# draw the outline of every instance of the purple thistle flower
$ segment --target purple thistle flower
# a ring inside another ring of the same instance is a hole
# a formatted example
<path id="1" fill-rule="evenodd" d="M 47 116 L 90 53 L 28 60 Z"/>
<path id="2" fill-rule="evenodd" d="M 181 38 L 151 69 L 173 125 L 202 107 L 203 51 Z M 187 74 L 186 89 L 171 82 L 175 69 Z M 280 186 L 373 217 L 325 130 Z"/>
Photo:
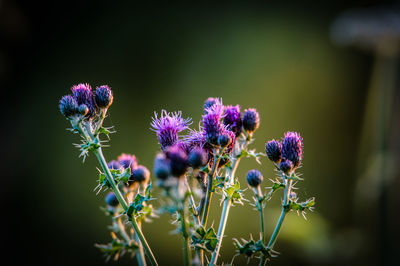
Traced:
<path id="1" fill-rule="evenodd" d="M 100 108 L 107 108 L 112 104 L 113 100 L 113 94 L 111 89 L 106 85 L 102 85 L 102 86 L 96 88 L 95 97 L 95 101 L 96 105 Z"/>
<path id="2" fill-rule="evenodd" d="M 150 179 L 150 172 L 145 166 L 141 165 L 139 165 L 132 173 L 132 174 L 129 179 L 128 184 L 131 185 L 135 182 L 142 183 L 147 183 Z"/>
<path id="3" fill-rule="evenodd" d="M 134 155 L 126 154 L 123 153 L 117 158 L 120 165 L 125 169 L 129 168 L 130 166 L 131 172 L 131 173 L 137 168 L 138 164 L 135 156 Z"/>
<path id="4" fill-rule="evenodd" d="M 247 173 L 247 179 L 246 177 L 248 184 L 252 187 L 257 188 L 262 183 L 263 179 L 263 177 L 260 171 L 255 169 L 251 170 Z"/>
<path id="5" fill-rule="evenodd" d="M 289 160 L 293 163 L 294 168 L 298 167 L 301 163 L 302 160 L 303 148 L 302 140 L 301 135 L 295 132 L 286 132 L 283 139 L 282 144 L 282 157 L 283 157 Z"/>
<path id="6" fill-rule="evenodd" d="M 210 97 L 205 101 L 204 106 L 204 113 L 207 114 L 208 112 L 207 110 L 214 105 L 219 103 L 222 104 L 222 100 L 218 98 Z"/>
<path id="7" fill-rule="evenodd" d="M 202 116 L 203 128 L 203 133 L 205 138 L 207 142 L 211 144 L 218 145 L 218 137 L 224 133 L 226 126 L 224 126 L 221 122 L 221 120 L 224 116 L 224 106 L 223 106 L 221 101 L 219 101 L 209 108 L 206 109 L 206 114 Z"/>
<path id="8" fill-rule="evenodd" d="M 159 118 L 156 112 L 154 118 L 152 118 L 151 126 L 152 126 L 151 130 L 156 132 L 162 150 L 165 151 L 169 146 L 173 146 L 177 143 L 179 138 L 178 133 L 184 130 L 186 130 L 191 123 L 191 118 L 183 119 L 181 116 L 181 111 L 172 113 L 168 113 L 163 109 Z"/>
<path id="9" fill-rule="evenodd" d="M 78 104 L 74 97 L 71 96 L 71 95 L 67 95 L 62 97 L 59 103 L 59 108 L 61 113 L 67 118 L 72 116 L 76 114 L 78 110 Z"/>
<path id="10" fill-rule="evenodd" d="M 81 83 L 82 84 L 75 85 L 71 88 L 74 97 L 79 105 L 84 104 L 88 107 L 89 111 L 87 115 L 87 117 L 91 118 L 95 116 L 97 109 L 95 104 L 93 95 L 91 87 L 89 84 L 85 84 Z"/>
<path id="11" fill-rule="evenodd" d="M 252 133 L 259 127 L 260 121 L 259 115 L 256 109 L 252 108 L 250 108 L 245 110 L 242 120 L 243 127 L 248 133 Z"/>
<path id="12" fill-rule="evenodd" d="M 225 107 L 225 111 L 224 124 L 228 126 L 228 129 L 235 133 L 236 137 L 237 137 L 241 134 L 242 130 L 242 121 L 241 116 L 240 107 L 241 106 L 238 105 L 234 106 L 227 106 Z"/>
<path id="13" fill-rule="evenodd" d="M 108 168 L 110 169 L 117 170 L 122 168 L 121 164 L 117 161 L 115 160 L 113 160 L 108 163 Z"/>
<path id="14" fill-rule="evenodd" d="M 292 170 L 294 167 L 293 163 L 291 163 L 293 162 L 287 159 L 283 158 L 282 159 L 282 160 L 279 165 L 281 172 L 282 170 L 285 174 L 289 174 Z"/>
<path id="15" fill-rule="evenodd" d="M 266 143 L 266 154 L 268 158 L 272 161 L 277 163 L 281 160 L 282 150 L 282 143 L 276 140 L 272 140 Z"/>
<path id="16" fill-rule="evenodd" d="M 188 157 L 186 153 L 180 148 L 177 145 L 173 146 L 169 146 L 165 153 L 167 158 L 170 160 L 170 166 L 171 174 L 174 176 L 179 178 L 185 174 L 187 170 L 189 165 L 188 161 Z"/>

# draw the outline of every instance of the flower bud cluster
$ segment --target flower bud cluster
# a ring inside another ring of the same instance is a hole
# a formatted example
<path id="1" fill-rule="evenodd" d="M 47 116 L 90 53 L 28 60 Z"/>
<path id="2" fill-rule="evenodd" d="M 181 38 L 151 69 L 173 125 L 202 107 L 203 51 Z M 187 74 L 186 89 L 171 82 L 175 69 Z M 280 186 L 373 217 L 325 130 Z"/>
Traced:
<path id="1" fill-rule="evenodd" d="M 282 137 L 282 142 L 275 140 L 268 141 L 266 144 L 266 154 L 268 158 L 279 166 L 280 170 L 286 174 L 290 174 L 297 168 L 301 165 L 302 158 L 303 154 L 303 145 L 301 136 L 296 132 L 286 132 L 283 138 Z"/>
<path id="2" fill-rule="evenodd" d="M 91 87 L 89 84 L 80 83 L 82 84 L 75 85 L 71 88 L 72 92 L 72 95 L 67 95 L 62 97 L 59 103 L 59 108 L 61 113 L 66 117 L 70 119 L 75 116 L 81 116 L 89 119 L 93 119 L 98 113 L 98 109 L 106 109 L 112 104 L 113 100 L 113 94 L 111 89 L 107 85 L 103 85 L 96 88 L 94 96 Z"/>

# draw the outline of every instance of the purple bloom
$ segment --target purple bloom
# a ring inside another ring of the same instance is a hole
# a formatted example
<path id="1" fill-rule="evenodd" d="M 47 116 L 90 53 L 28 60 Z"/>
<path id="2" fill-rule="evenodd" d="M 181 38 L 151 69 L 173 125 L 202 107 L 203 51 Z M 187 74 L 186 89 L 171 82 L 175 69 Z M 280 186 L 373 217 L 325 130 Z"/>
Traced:
<path id="1" fill-rule="evenodd" d="M 162 150 L 165 151 L 169 146 L 173 146 L 177 143 L 179 138 L 178 133 L 184 130 L 186 130 L 191 123 L 191 118 L 183 119 L 181 116 L 181 111 L 172 113 L 168 113 L 163 109 L 159 118 L 156 112 L 151 124 L 152 128 L 151 128 L 157 135 Z"/>
<path id="2" fill-rule="evenodd" d="M 208 143 L 216 145 L 218 144 L 218 137 L 222 134 L 223 134 L 225 130 L 225 126 L 221 123 L 221 120 L 224 116 L 224 106 L 223 106 L 221 101 L 219 101 L 209 108 L 206 109 L 206 114 L 202 116 L 203 120 L 202 119 L 203 125 L 203 133 L 205 138 Z"/>
<path id="3" fill-rule="evenodd" d="M 82 84 L 75 85 L 71 88 L 74 97 L 78 104 L 78 105 L 85 104 L 89 109 L 87 116 L 90 118 L 94 117 L 96 113 L 97 109 L 95 104 L 93 95 L 91 87 L 89 84 L 85 84 L 81 83 Z"/>
<path id="4" fill-rule="evenodd" d="M 282 157 L 286 158 L 292 162 L 294 167 L 298 167 L 301 163 L 303 151 L 302 137 L 298 133 L 294 132 L 286 132 L 282 142 Z"/>
<path id="5" fill-rule="evenodd" d="M 121 165 L 118 161 L 114 160 L 113 160 L 108 163 L 108 168 L 111 169 L 117 170 L 123 167 Z"/>
<path id="6" fill-rule="evenodd" d="M 112 104 L 113 100 L 113 94 L 111 89 L 106 85 L 102 85 L 102 86 L 96 88 L 95 97 L 95 101 L 96 105 L 100 108 L 107 108 Z"/>
<path id="7" fill-rule="evenodd" d="M 248 133 L 252 133 L 259 127 L 260 121 L 258 112 L 254 108 L 250 108 L 245 110 L 242 120 L 243 127 Z"/>
<path id="8" fill-rule="evenodd" d="M 218 103 L 219 103 L 223 104 L 222 103 L 221 99 L 217 98 L 210 97 L 205 101 L 204 106 L 204 113 L 207 114 L 208 112 L 207 110 L 214 105 Z"/>
<path id="9" fill-rule="evenodd" d="M 294 166 L 292 162 L 293 161 L 288 160 L 284 158 L 283 158 L 279 165 L 281 171 L 282 170 L 284 173 L 289 174 L 291 170 L 292 172 L 292 170 Z"/>
<path id="10" fill-rule="evenodd" d="M 262 176 L 261 172 L 255 169 L 251 170 L 247 173 L 247 181 L 250 186 L 256 188 L 261 184 L 263 180 L 263 176 Z"/>
<path id="11" fill-rule="evenodd" d="M 170 160 L 170 166 L 171 174 L 176 177 L 180 177 L 184 175 L 186 172 L 189 166 L 187 154 L 180 148 L 177 145 L 173 146 L 169 146 L 165 153 L 167 158 Z"/>
<path id="12" fill-rule="evenodd" d="M 147 183 L 150 179 L 150 172 L 145 166 L 139 165 L 132 173 L 132 175 L 130 176 L 128 184 L 130 185 L 134 183 L 134 182 L 143 183 Z"/>
<path id="13" fill-rule="evenodd" d="M 62 97 L 59 103 L 59 108 L 61 113 L 67 118 L 72 116 L 76 114 L 78 110 L 78 104 L 74 97 L 71 96 L 71 95 L 67 95 Z"/>
<path id="14" fill-rule="evenodd" d="M 238 105 L 234 106 L 227 106 L 225 107 L 225 111 L 224 124 L 228 126 L 228 129 L 235 133 L 236 137 L 237 137 L 241 134 L 242 130 L 242 121 L 241 116 L 240 107 L 241 106 Z"/>
<path id="15" fill-rule="evenodd" d="M 80 104 L 82 105 L 79 105 L 78 110 L 79 114 L 83 115 L 81 116 L 86 116 L 89 112 L 89 108 L 84 104 Z"/>
<path id="16" fill-rule="evenodd" d="M 266 143 L 266 154 L 269 159 L 274 162 L 278 163 L 281 159 L 282 149 L 282 143 L 276 140 L 272 140 Z"/>
<path id="17" fill-rule="evenodd" d="M 125 169 L 129 168 L 130 166 L 131 172 L 131 173 L 137 168 L 138 164 L 135 156 L 134 155 L 126 154 L 122 154 L 117 158 L 120 165 Z"/>
<path id="18" fill-rule="evenodd" d="M 218 143 L 221 147 L 225 147 L 232 143 L 231 133 L 230 135 L 228 132 L 232 132 L 227 130 L 223 133 L 225 134 L 221 134 L 218 138 Z M 233 131 L 232 134 L 234 134 Z"/>

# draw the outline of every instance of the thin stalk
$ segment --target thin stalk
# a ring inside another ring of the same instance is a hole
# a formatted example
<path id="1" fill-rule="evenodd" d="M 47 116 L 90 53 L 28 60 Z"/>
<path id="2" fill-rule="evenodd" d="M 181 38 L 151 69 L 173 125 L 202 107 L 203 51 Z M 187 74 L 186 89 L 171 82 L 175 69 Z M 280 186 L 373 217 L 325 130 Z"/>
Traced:
<path id="1" fill-rule="evenodd" d="M 197 209 L 193 195 L 190 187 L 186 177 L 185 178 L 184 180 L 186 188 L 190 195 L 189 196 L 189 203 L 194 213 L 193 214 L 193 218 L 196 225 L 196 226 L 200 225 L 199 211 L 198 213 Z"/>
<path id="2" fill-rule="evenodd" d="M 101 147 L 93 150 L 93 152 L 97 158 L 104 172 L 105 176 L 107 180 L 123 209 L 126 210 L 128 209 L 128 205 L 125 200 L 117 185 L 116 184 L 108 167 L 102 152 Z M 139 227 L 135 218 L 130 216 L 128 218 L 132 225 L 134 230 L 140 241 L 138 244 L 142 244 L 146 254 L 148 257 L 152 265 L 158 265 L 158 264 L 142 232 Z"/>
<path id="3" fill-rule="evenodd" d="M 184 202 L 183 203 L 183 208 L 181 208 L 180 212 L 182 237 L 183 241 L 183 251 L 184 265 L 189 266 L 191 265 L 191 255 L 190 242 L 189 235 L 186 223 L 185 213 Z"/>
<path id="4" fill-rule="evenodd" d="M 212 255 L 211 261 L 210 261 L 209 265 L 214 265 L 218 262 L 217 261 L 222 243 L 222 241 L 228 218 L 230 209 L 232 203 L 230 198 L 225 198 L 224 201 L 223 209 L 221 215 L 217 236 L 218 241 L 215 249 Z M 227 173 L 229 177 L 229 184 L 233 183 L 235 173 L 239 162 L 240 162 L 240 158 L 236 159 L 233 159 L 231 163 L 232 167 L 232 170 L 227 172 Z"/>
<path id="5" fill-rule="evenodd" d="M 221 215 L 217 236 L 218 241 L 216 247 L 214 251 L 209 265 L 215 265 L 217 262 L 221 246 L 222 246 L 222 242 L 226 225 L 228 219 L 229 213 L 232 203 L 230 198 L 225 198 L 223 208 Z M 238 166 L 241 159 L 239 155 L 241 151 L 246 149 L 251 140 L 252 136 L 248 135 L 243 143 L 239 144 L 238 152 L 234 154 L 231 163 L 232 170 L 227 170 L 228 180 L 228 184 L 231 185 L 233 184 L 236 171 Z"/>
<path id="6" fill-rule="evenodd" d="M 138 248 L 139 254 L 136 254 L 137 259 L 138 263 L 139 266 L 144 266 L 148 265 L 146 263 L 144 251 L 143 246 L 138 243 L 141 243 L 139 237 L 138 238 L 138 234 L 135 233 L 135 239 L 138 244 Z M 141 224 L 139 221 L 138 224 L 139 228 L 141 228 Z"/>
<path id="7" fill-rule="evenodd" d="M 285 179 L 285 186 L 286 184 L 284 191 L 284 198 L 282 204 L 282 209 L 281 214 L 271 237 L 268 243 L 267 248 L 272 249 L 277 239 L 277 237 L 279 233 L 283 222 L 288 211 L 287 204 L 288 204 L 289 196 L 292 184 L 292 180 L 291 180 Z"/>
<path id="8" fill-rule="evenodd" d="M 211 173 L 208 174 L 208 179 L 206 197 L 204 203 L 204 209 L 202 215 L 201 224 L 205 227 L 206 227 L 207 223 L 210 205 L 211 201 L 212 193 L 212 189 L 213 181 L 216 175 L 218 166 L 220 161 L 220 158 L 217 159 L 217 154 L 216 156 L 214 152 L 214 162 L 213 167 Z"/>
<path id="9" fill-rule="evenodd" d="M 264 245 L 265 239 L 264 220 L 263 213 L 262 198 L 258 196 L 257 196 L 259 204 L 259 208 L 258 209 L 260 216 L 260 228 L 261 240 Z M 265 264 L 267 257 L 263 254 L 260 259 L 260 263 L 259 266 L 263 266 Z"/>

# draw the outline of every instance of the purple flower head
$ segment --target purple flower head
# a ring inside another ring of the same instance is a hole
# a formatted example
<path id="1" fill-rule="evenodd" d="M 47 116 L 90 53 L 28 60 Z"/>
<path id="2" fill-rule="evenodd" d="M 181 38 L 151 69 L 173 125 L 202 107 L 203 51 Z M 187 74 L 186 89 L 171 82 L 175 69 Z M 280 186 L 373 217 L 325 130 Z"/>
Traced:
<path id="1" fill-rule="evenodd" d="M 61 114 L 68 118 L 76 114 L 78 110 L 78 104 L 74 97 L 71 96 L 71 95 L 67 95 L 62 97 L 59 103 L 59 107 Z"/>
<path id="2" fill-rule="evenodd" d="M 117 161 L 115 160 L 113 160 L 108 163 L 108 168 L 110 169 L 117 170 L 122 168 L 121 164 Z"/>
<path id="3" fill-rule="evenodd" d="M 73 96 L 79 105 L 84 104 L 88 107 L 89 111 L 87 115 L 87 117 L 91 118 L 95 116 L 97 109 L 95 104 L 93 95 L 91 87 L 89 84 L 85 84 L 81 83 L 82 84 L 74 85 L 71 89 L 73 93 Z"/>
<path id="4" fill-rule="evenodd" d="M 130 166 L 131 172 L 131 173 L 137 168 L 138 164 L 135 156 L 134 155 L 126 154 L 123 153 L 117 158 L 120 165 L 125 169 L 129 168 Z"/>
<path id="5" fill-rule="evenodd" d="M 252 133 L 259 127 L 260 121 L 259 115 L 256 109 L 252 108 L 250 108 L 245 110 L 242 120 L 243 127 L 248 133 Z"/>
<path id="6" fill-rule="evenodd" d="M 113 192 L 109 192 L 106 196 L 105 199 L 106 204 L 111 207 L 117 207 L 119 204 L 119 202 L 116 196 Z"/>
<path id="7" fill-rule="evenodd" d="M 218 145 L 218 137 L 222 134 L 224 133 L 226 126 L 224 126 L 221 122 L 222 117 L 223 119 L 224 113 L 224 106 L 221 104 L 223 103 L 219 101 L 209 108 L 205 109 L 207 110 L 206 114 L 202 116 L 203 128 L 203 134 L 207 142 L 211 144 Z"/>
<path id="8" fill-rule="evenodd" d="M 218 98 L 210 97 L 205 101 L 204 106 L 204 113 L 207 114 L 208 112 L 207 110 L 214 105 L 219 103 L 222 104 L 222 100 Z"/>
<path id="9" fill-rule="evenodd" d="M 293 163 L 294 167 L 295 168 L 299 166 L 301 164 L 303 152 L 303 147 L 301 135 L 295 132 L 286 132 L 283 139 L 282 144 L 282 157 L 283 157 L 289 160 Z"/>
<path id="10" fill-rule="evenodd" d="M 266 154 L 269 159 L 274 162 L 279 163 L 281 159 L 282 151 L 282 143 L 276 140 L 272 140 L 266 143 Z"/>
<path id="11" fill-rule="evenodd" d="M 186 130 L 191 123 L 191 118 L 183 119 L 181 116 L 181 111 L 172 113 L 168 113 L 163 109 L 159 118 L 156 112 L 151 124 L 152 128 L 151 128 L 157 135 L 162 150 L 165 151 L 169 146 L 173 146 L 177 143 L 179 138 L 178 133 L 184 130 Z"/>
<path id="12" fill-rule="evenodd" d="M 170 175 L 170 162 L 166 157 L 164 153 L 158 153 L 156 157 L 154 163 L 154 169 L 153 171 L 156 177 L 161 180 L 166 180 Z"/>
<path id="13" fill-rule="evenodd" d="M 147 183 L 150 179 L 150 172 L 145 166 L 139 165 L 132 173 L 129 179 L 128 184 L 131 185 L 135 182 L 142 183 Z"/>
<path id="14" fill-rule="evenodd" d="M 111 89 L 106 85 L 102 85 L 102 86 L 96 88 L 95 97 L 95 101 L 96 105 L 100 108 L 107 108 L 112 104 L 113 100 L 113 94 Z"/>
<path id="15" fill-rule="evenodd" d="M 228 126 L 228 129 L 235 133 L 236 137 L 237 137 L 241 134 L 242 130 L 242 119 L 241 117 L 240 106 L 238 105 L 234 106 L 227 106 L 225 107 L 225 111 L 224 124 Z"/>
<path id="16" fill-rule="evenodd" d="M 282 159 L 279 165 L 281 171 L 282 171 L 287 174 L 291 174 L 290 173 L 292 170 L 294 166 L 292 162 L 293 161 L 287 160 L 289 159 L 282 158 Z"/>
<path id="17" fill-rule="evenodd" d="M 182 176 L 186 173 L 187 170 L 189 165 L 188 161 L 188 157 L 185 151 L 184 151 L 179 147 L 176 145 L 168 147 L 168 148 L 165 153 L 166 154 L 166 158 L 170 160 L 170 167 L 171 173 L 174 177 L 178 177 L 178 178 Z"/>
<path id="18" fill-rule="evenodd" d="M 261 184 L 263 180 L 263 176 L 262 176 L 261 172 L 255 169 L 251 170 L 247 173 L 247 181 L 250 186 L 256 188 Z"/>
<path id="19" fill-rule="evenodd" d="M 208 152 L 206 152 L 203 148 L 197 147 L 193 149 L 192 149 L 188 157 L 188 161 L 191 167 L 195 169 L 199 168 L 207 164 L 208 160 Z"/>

